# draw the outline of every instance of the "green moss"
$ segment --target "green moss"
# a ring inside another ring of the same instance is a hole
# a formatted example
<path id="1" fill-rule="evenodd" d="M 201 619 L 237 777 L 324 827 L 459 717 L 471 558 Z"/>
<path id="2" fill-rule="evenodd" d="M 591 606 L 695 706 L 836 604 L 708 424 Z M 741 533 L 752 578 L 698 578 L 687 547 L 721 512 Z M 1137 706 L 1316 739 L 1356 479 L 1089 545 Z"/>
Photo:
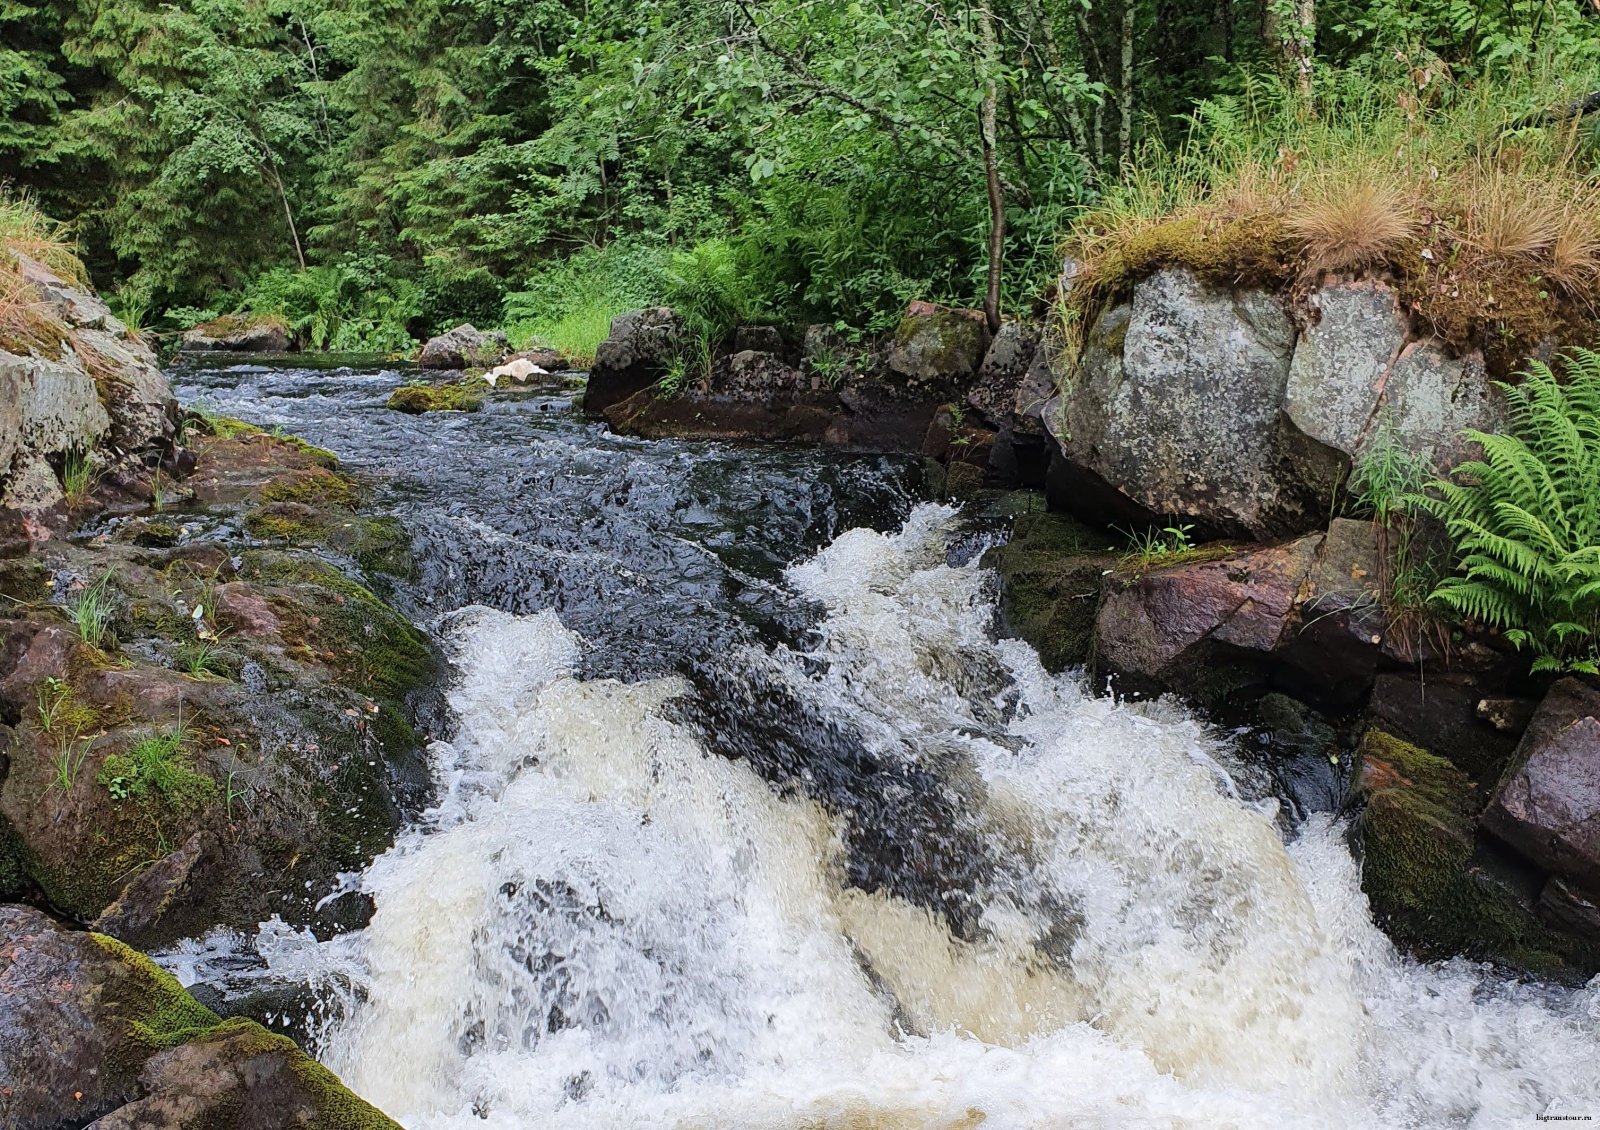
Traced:
<path id="1" fill-rule="evenodd" d="M 323 528 L 310 508 L 291 504 L 275 504 L 255 509 L 247 513 L 244 520 L 246 528 L 252 536 L 264 540 L 284 541 L 299 544 L 311 544 L 320 540 Z"/>
<path id="2" fill-rule="evenodd" d="M 265 503 L 292 502 L 312 507 L 353 510 L 360 501 L 360 490 L 356 483 L 348 477 L 325 468 L 319 467 L 305 470 L 277 480 L 262 488 L 258 497 Z"/>
<path id="3" fill-rule="evenodd" d="M 307 1056 L 288 1037 L 268 1031 L 255 1021 L 240 1017 L 222 1021 L 202 1036 L 207 1040 L 226 1040 L 244 1057 L 264 1056 L 281 1058 L 287 1062 L 304 1096 L 314 1108 L 313 1125 L 323 1130 L 400 1130 L 398 1124 L 354 1094 L 329 1070 Z"/>
<path id="4" fill-rule="evenodd" d="M 1034 646 L 1048 670 L 1086 664 L 1092 658 L 1096 616 L 1100 599 L 1102 574 L 1116 562 L 1113 556 L 1103 551 L 1107 535 L 1061 514 L 1041 511 L 1018 518 L 1011 541 L 986 555 L 983 563 L 999 572 L 1002 583 L 1001 613 L 1007 629 Z"/>
<path id="5" fill-rule="evenodd" d="M 134 1046 L 123 1050 L 123 1054 L 140 1055 L 177 1046 L 215 1029 L 221 1021 L 219 1017 L 189 995 L 173 976 L 139 952 L 109 936 L 93 933 L 88 937 L 109 955 L 127 967 L 127 974 L 118 985 L 116 1002 L 128 1025 L 128 1040 Z"/>
<path id="6" fill-rule="evenodd" d="M 97 782 L 108 789 L 115 799 L 164 804 L 175 811 L 201 809 L 215 803 L 221 795 L 215 781 L 194 771 L 188 764 L 190 760 L 185 732 L 175 727 L 136 742 L 125 750 L 108 756 L 96 776 Z"/>
<path id="7" fill-rule="evenodd" d="M 430 411 L 477 411 L 482 405 L 485 382 L 465 380 L 450 384 L 434 385 L 423 383 L 408 384 L 395 389 L 387 401 L 387 407 L 411 414 L 420 414 Z"/>
<path id="8" fill-rule="evenodd" d="M 241 312 L 223 315 L 196 326 L 192 329 L 212 338 L 226 338 L 241 335 L 257 329 L 274 329 L 288 336 L 289 328 L 284 319 L 276 315 Z"/>
<path id="9" fill-rule="evenodd" d="M 1508 961 L 1526 968 L 1549 970 L 1569 961 L 1588 962 L 1583 946 L 1546 929 L 1503 881 L 1482 864 L 1475 843 L 1476 790 L 1472 781 L 1450 762 L 1374 728 L 1366 733 L 1359 751 L 1368 798 L 1362 820 L 1363 884 L 1374 912 L 1398 942 L 1432 959 L 1460 955 Z"/>
<path id="10" fill-rule="evenodd" d="M 264 430 L 257 426 L 236 418 L 219 416 L 207 416 L 203 418 L 213 436 L 223 439 L 229 439 L 249 435 L 264 434 Z"/>

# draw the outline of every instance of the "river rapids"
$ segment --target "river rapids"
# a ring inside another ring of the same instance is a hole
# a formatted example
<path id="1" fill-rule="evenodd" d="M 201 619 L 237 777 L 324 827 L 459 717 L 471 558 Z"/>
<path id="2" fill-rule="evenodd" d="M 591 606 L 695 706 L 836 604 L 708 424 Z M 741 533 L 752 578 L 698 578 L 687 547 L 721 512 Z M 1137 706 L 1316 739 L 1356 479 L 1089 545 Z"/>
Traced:
<path id="1" fill-rule="evenodd" d="M 364 874 L 349 879 L 377 904 L 367 928 L 323 942 L 274 920 L 243 942 L 274 977 L 311 982 L 320 995 L 311 1048 L 354 1089 L 412 1130 L 500 1128 L 1187 1128 L 1512 1127 L 1554 1115 L 1600 1115 L 1600 981 L 1578 991 L 1514 982 L 1467 962 L 1423 966 L 1399 954 L 1371 919 L 1337 813 L 1292 818 L 1238 744 L 1172 703 L 1118 703 L 1074 673 L 1047 674 L 1028 645 L 999 637 L 996 580 L 978 561 L 993 535 L 980 519 L 925 499 L 915 462 L 821 452 L 627 440 L 585 423 L 555 386 L 466 415 L 407 417 L 380 406 L 396 375 L 369 368 L 298 370 L 235 366 L 175 371 L 182 400 L 293 432 L 339 453 L 414 534 L 417 576 L 394 579 L 394 599 L 433 634 L 451 662 L 451 733 L 431 746 L 434 802 Z M 205 977 L 213 938 L 164 956 L 188 980 Z"/>

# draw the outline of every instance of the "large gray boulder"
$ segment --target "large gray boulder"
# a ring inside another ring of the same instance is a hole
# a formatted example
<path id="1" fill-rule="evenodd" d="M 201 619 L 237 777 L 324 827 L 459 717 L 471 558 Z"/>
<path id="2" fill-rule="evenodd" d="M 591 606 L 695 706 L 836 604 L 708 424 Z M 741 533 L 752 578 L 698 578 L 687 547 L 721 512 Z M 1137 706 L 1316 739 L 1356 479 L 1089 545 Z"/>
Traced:
<path id="1" fill-rule="evenodd" d="M 419 351 L 418 367 L 429 369 L 459 370 L 470 368 L 488 368 L 500 364 L 509 353 L 509 345 L 505 334 L 498 331 L 483 332 L 468 324 L 462 324 L 443 334 L 429 339 Z"/>
<path id="2" fill-rule="evenodd" d="M 587 413 L 598 414 L 658 382 L 683 346 L 684 326 L 682 318 L 668 307 L 651 307 L 623 314 L 612 320 L 608 337 L 597 348 L 583 397 L 583 407 Z"/>
<path id="3" fill-rule="evenodd" d="M 1136 284 L 1132 304 L 1107 309 L 1091 327 L 1079 365 L 1057 406 L 1045 416 L 1068 464 L 1089 482 L 1103 484 L 1123 497 L 1127 515 L 1172 516 L 1223 534 L 1263 537 L 1304 528 L 1312 504 L 1301 484 L 1283 477 L 1280 411 L 1295 342 L 1294 325 L 1276 298 L 1254 290 L 1232 291 L 1211 286 L 1186 269 L 1161 270 Z"/>
<path id="4" fill-rule="evenodd" d="M 1376 279 L 1333 284 L 1313 292 L 1307 301 L 1311 321 L 1296 342 L 1283 399 L 1283 413 L 1306 442 L 1302 453 L 1308 470 L 1330 491 L 1343 475 L 1372 426 L 1387 375 L 1404 347 L 1409 327 L 1394 290 Z"/>
<path id="5" fill-rule="evenodd" d="M 51 350 L 10 351 L 0 349 L 0 509 L 36 513 L 62 501 L 62 485 L 57 472 L 69 456 L 87 458 L 102 472 L 120 463 L 139 462 L 169 451 L 176 431 L 176 402 L 152 352 L 137 335 L 112 316 L 100 298 L 67 282 L 37 262 L 20 258 L 21 275 L 37 297 L 35 309 L 49 324 L 47 336 L 60 342 Z"/>
<path id="6" fill-rule="evenodd" d="M 1600 690 L 1574 679 L 1558 681 L 1542 702 L 1517 749 L 1511 767 L 1482 817 L 1483 827 L 1528 858 L 1564 879 L 1591 898 L 1600 897 Z"/>

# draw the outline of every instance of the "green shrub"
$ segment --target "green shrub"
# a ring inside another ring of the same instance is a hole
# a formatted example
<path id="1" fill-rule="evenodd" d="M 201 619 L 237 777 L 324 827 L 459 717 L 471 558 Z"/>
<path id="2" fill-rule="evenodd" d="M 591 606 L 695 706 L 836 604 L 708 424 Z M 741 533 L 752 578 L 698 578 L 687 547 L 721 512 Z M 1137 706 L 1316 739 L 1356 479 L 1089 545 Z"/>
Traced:
<path id="1" fill-rule="evenodd" d="M 262 315 L 279 315 L 285 320 L 293 337 L 311 348 L 339 352 L 392 352 L 408 350 L 415 343 L 408 325 L 422 314 L 422 288 L 416 282 L 398 275 L 389 259 L 372 256 L 348 256 L 336 264 L 317 266 L 300 271 L 285 267 L 273 268 L 258 276 L 234 298 L 234 309 Z"/>
<path id="2" fill-rule="evenodd" d="M 1442 580 L 1431 595 L 1435 602 L 1468 619 L 1504 630 L 1508 641 L 1535 654 L 1534 670 L 1600 672 L 1600 433 L 1600 352 L 1574 349 L 1563 361 L 1568 381 L 1564 386 L 1547 364 L 1534 362 L 1519 385 L 1502 384 L 1511 411 L 1511 434 L 1464 433 L 1483 448 L 1483 457 L 1455 467 L 1448 481 L 1435 481 L 1414 503 L 1443 521 L 1458 554 L 1458 573 Z"/>

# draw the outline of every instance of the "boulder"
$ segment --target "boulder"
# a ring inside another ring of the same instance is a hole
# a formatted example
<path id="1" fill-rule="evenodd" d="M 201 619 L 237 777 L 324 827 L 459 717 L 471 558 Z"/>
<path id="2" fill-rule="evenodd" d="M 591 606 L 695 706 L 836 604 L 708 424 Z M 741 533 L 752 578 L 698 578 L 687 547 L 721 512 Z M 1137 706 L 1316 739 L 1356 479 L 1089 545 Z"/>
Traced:
<path id="1" fill-rule="evenodd" d="M 682 346 L 683 319 L 668 307 L 654 307 L 628 312 L 612 320 L 608 337 L 597 348 L 583 397 L 584 411 L 598 415 L 619 402 L 635 395 L 659 381 Z"/>
<path id="2" fill-rule="evenodd" d="M 1117 565 L 1118 555 L 1107 548 L 1107 536 L 1057 512 L 1039 510 L 1018 517 L 1008 543 L 986 552 L 982 564 L 998 572 L 1001 582 L 1001 617 L 1007 631 L 1033 645 L 1048 671 L 1089 664 L 1093 656 L 1096 620 L 1103 574 Z"/>
<path id="3" fill-rule="evenodd" d="M 1440 343 L 1431 339 L 1413 342 L 1405 347 L 1387 377 L 1381 410 L 1392 428 L 1394 441 L 1403 449 L 1418 454 L 1436 468 L 1445 469 L 1473 456 L 1475 447 L 1460 434 L 1470 428 L 1490 432 L 1503 430 L 1509 422 L 1504 400 L 1489 377 L 1482 353 L 1477 351 L 1453 358 Z M 1363 448 L 1377 435 L 1374 429 L 1363 440 Z"/>
<path id="4" fill-rule="evenodd" d="M 771 325 L 745 325 L 737 328 L 734 333 L 733 348 L 734 353 L 747 352 L 764 353 L 778 355 L 783 353 L 785 349 L 784 339 L 778 327 Z"/>
<path id="5" fill-rule="evenodd" d="M 1371 427 L 1385 380 L 1407 340 L 1408 322 L 1394 289 L 1379 280 L 1363 280 L 1330 284 L 1312 292 L 1307 301 L 1312 323 L 1302 331 L 1295 345 L 1282 402 L 1283 414 L 1305 442 L 1301 454 L 1306 474 L 1330 492 L 1347 471 L 1351 460 Z"/>
<path id="6" fill-rule="evenodd" d="M 544 347 L 533 347 L 518 351 L 506 359 L 508 363 L 523 360 L 550 373 L 564 372 L 572 370 L 572 360 L 558 350 Z"/>
<path id="7" fill-rule="evenodd" d="M 1368 730 L 1358 751 L 1365 804 L 1361 814 L 1362 884 L 1375 916 L 1399 944 L 1431 959 L 1459 956 L 1497 960 L 1547 973 L 1569 968 L 1584 976 L 1600 965 L 1600 937 L 1551 928 L 1532 912 L 1537 886 L 1528 891 L 1524 876 L 1475 837 L 1473 817 L 1477 810 L 1477 790 L 1469 777 L 1449 762 L 1375 728 Z"/>
<path id="8" fill-rule="evenodd" d="M 223 1021 L 185 992 L 173 977 L 127 946 L 103 935 L 64 929 L 31 907 L 0 905 L 0 1112 L 0 1124 L 14 1130 L 68 1130 L 98 1119 L 97 1126 L 149 1130 L 198 1130 L 202 1127 L 316 1126 L 330 1130 L 392 1128 L 395 1124 L 344 1088 L 332 1074 L 304 1055 L 292 1042 L 245 1020 Z"/>
<path id="9" fill-rule="evenodd" d="M 1543 868 L 1560 875 L 1590 898 L 1600 896 L 1600 690 L 1574 678 L 1559 681 L 1545 697 L 1517 748 L 1511 767 L 1482 817 L 1485 829 Z"/>
<path id="10" fill-rule="evenodd" d="M 982 311 L 952 308 L 915 300 L 910 303 L 893 336 L 887 358 L 888 368 L 905 386 L 934 395 L 955 393 L 976 374 L 990 340 Z"/>
<path id="11" fill-rule="evenodd" d="M 1009 321 L 1003 324 L 991 342 L 977 373 L 977 379 L 965 399 L 994 429 L 1017 427 L 1019 421 L 1018 399 L 1024 379 L 1032 372 L 1032 362 L 1041 342 L 1038 328 L 1019 321 Z"/>
<path id="12" fill-rule="evenodd" d="M 183 933 L 181 926 L 174 927 L 175 912 L 180 913 L 197 902 L 198 885 L 208 881 L 208 872 L 213 872 L 218 844 L 214 835 L 198 830 L 182 845 L 134 877 L 94 920 L 93 927 L 97 932 L 147 946 L 170 943 Z"/>
<path id="13" fill-rule="evenodd" d="M 287 324 L 275 316 L 240 313 L 225 315 L 193 327 L 185 332 L 181 340 L 181 350 L 195 352 L 216 351 L 237 352 L 285 352 L 291 345 Z"/>
<path id="14" fill-rule="evenodd" d="M 505 334 L 495 331 L 485 333 L 468 324 L 463 324 L 443 334 L 429 339 L 422 347 L 418 356 L 418 366 L 427 369 L 460 370 L 470 368 L 488 368 L 499 364 L 509 351 L 509 345 Z"/>
<path id="15" fill-rule="evenodd" d="M 825 442 L 845 410 L 820 378 L 809 377 L 774 354 L 747 350 L 716 359 L 707 378 L 668 398 L 650 386 L 606 408 L 604 415 L 615 432 L 647 437 L 740 440 L 780 439 Z"/>
<path id="16" fill-rule="evenodd" d="M 1136 284 L 1131 304 L 1105 310 L 1089 330 L 1080 362 L 1055 410 L 1045 414 L 1069 472 L 1061 488 L 1087 497 L 1074 500 L 1110 519 L 1150 521 L 1159 514 L 1194 523 L 1210 534 L 1266 537 L 1303 530 L 1326 505 L 1282 472 L 1284 457 L 1280 410 L 1295 343 L 1294 325 L 1276 299 L 1259 291 L 1219 289 L 1183 269 L 1160 270 Z"/>

